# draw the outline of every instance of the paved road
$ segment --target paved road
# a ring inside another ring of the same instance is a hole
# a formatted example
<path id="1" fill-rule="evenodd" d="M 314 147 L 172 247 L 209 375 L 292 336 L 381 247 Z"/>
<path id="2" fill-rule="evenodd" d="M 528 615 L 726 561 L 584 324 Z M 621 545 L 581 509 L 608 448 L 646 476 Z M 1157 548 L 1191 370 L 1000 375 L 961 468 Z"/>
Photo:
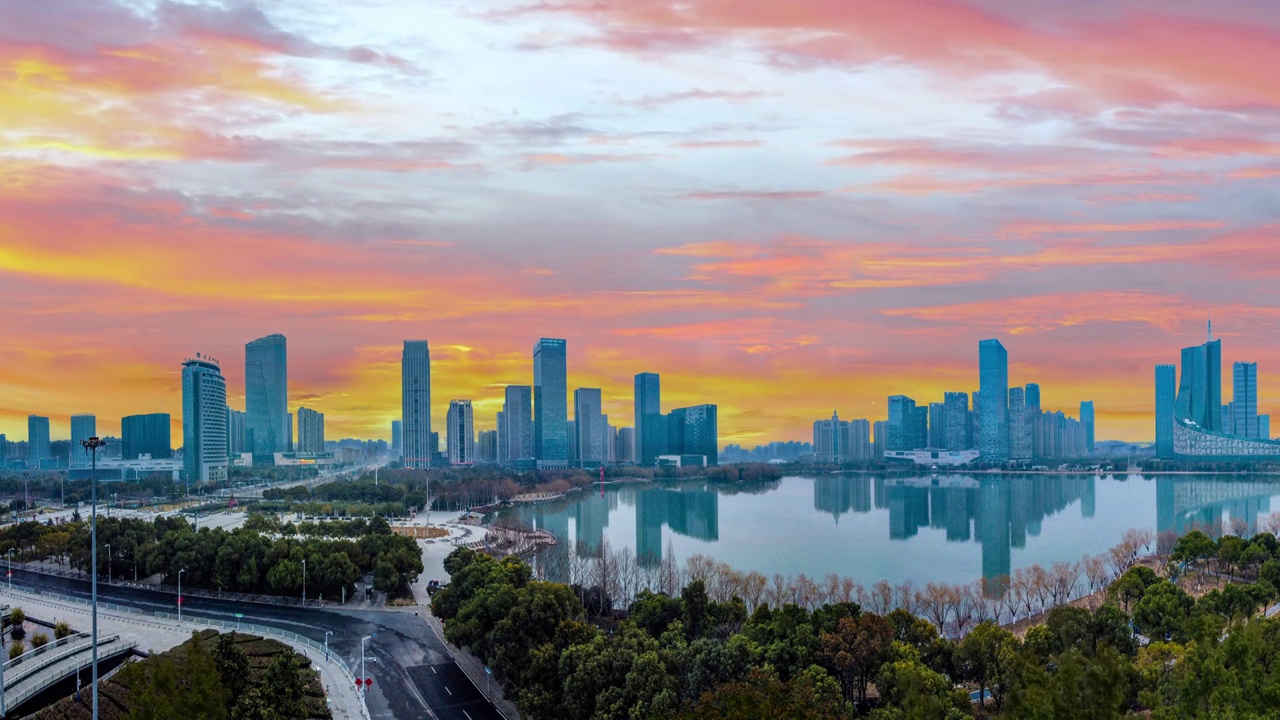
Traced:
<path id="1" fill-rule="evenodd" d="M 366 675 L 373 678 L 373 686 L 366 699 L 373 720 L 419 720 L 427 717 L 442 720 L 499 720 L 502 716 L 492 707 L 452 660 L 443 644 L 432 632 L 424 619 L 411 612 L 330 610 L 298 608 L 191 597 L 185 597 L 182 614 L 234 621 L 236 613 L 242 613 L 245 621 L 291 631 L 323 643 L 326 630 L 333 631 L 328 644 L 359 674 L 360 638 L 376 632 L 377 637 L 366 644 L 367 652 L 377 661 L 366 664 Z M 148 611 L 176 612 L 175 595 L 140 588 L 99 585 L 100 600 Z M 14 583 L 81 597 L 89 597 L 88 581 L 45 574 L 14 567 Z"/>

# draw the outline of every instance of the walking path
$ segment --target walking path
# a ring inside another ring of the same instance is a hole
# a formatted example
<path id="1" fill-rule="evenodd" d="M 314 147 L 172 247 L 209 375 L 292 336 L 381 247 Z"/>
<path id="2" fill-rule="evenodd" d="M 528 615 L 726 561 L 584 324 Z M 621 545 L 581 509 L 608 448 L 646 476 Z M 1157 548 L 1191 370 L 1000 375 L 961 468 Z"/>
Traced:
<path id="1" fill-rule="evenodd" d="M 162 652 L 190 639 L 192 632 L 209 628 L 224 629 L 205 622 L 154 619 L 142 614 L 106 610 L 100 607 L 98 614 L 99 636 L 117 634 L 126 642 L 136 642 L 139 649 L 152 654 Z M 311 660 L 313 668 L 318 670 L 327 694 L 329 706 L 335 720 L 357 720 L 366 717 L 359 697 L 352 683 L 334 662 L 325 662 L 324 653 L 307 645 L 278 637 L 268 636 L 288 645 Z M 0 594 L 10 606 L 23 608 L 29 616 L 53 623 L 64 620 L 77 630 L 89 633 L 91 626 L 90 608 L 80 604 L 0 586 Z"/>

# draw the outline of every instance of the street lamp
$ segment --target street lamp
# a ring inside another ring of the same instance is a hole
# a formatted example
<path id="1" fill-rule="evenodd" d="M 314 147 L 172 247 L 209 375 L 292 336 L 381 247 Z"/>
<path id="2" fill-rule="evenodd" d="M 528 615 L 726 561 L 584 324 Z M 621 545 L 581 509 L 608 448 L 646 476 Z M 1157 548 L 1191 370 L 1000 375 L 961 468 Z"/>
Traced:
<path id="1" fill-rule="evenodd" d="M 365 694 L 367 687 L 365 671 L 365 663 L 367 659 L 365 651 L 365 642 L 376 637 L 376 632 L 361 638 L 361 677 L 360 690 L 362 703 L 365 703 Z"/>
<path id="2" fill-rule="evenodd" d="M 91 677 L 92 691 L 92 718 L 96 720 L 99 716 L 98 671 L 98 618 L 97 595 L 98 579 L 97 575 L 96 504 L 97 491 L 96 480 L 96 456 L 98 449 L 106 445 L 105 441 L 96 436 L 92 436 L 79 442 L 92 455 L 91 474 L 91 574 L 91 597 L 92 613 L 91 630 L 93 647 L 91 660 L 92 666 Z"/>
<path id="3" fill-rule="evenodd" d="M 12 561 L 14 550 L 14 548 L 10 548 L 7 553 L 9 562 L 8 578 L 8 582 L 9 590 L 12 591 Z"/>
<path id="4" fill-rule="evenodd" d="M 107 549 L 108 555 L 108 583 L 111 584 L 112 572 L 112 558 L 111 543 L 104 543 Z"/>
<path id="5" fill-rule="evenodd" d="M 177 595 L 178 617 L 178 622 L 181 623 L 182 603 L 182 596 L 181 589 L 182 575 L 185 571 L 185 568 L 180 568 L 178 575 Z"/>
<path id="6" fill-rule="evenodd" d="M 332 632 L 333 631 L 325 631 L 325 638 L 324 642 L 325 656 L 326 662 L 329 661 L 329 650 L 328 639 Z"/>
<path id="7" fill-rule="evenodd" d="M 302 597 L 304 606 L 306 602 L 306 560 L 305 557 L 302 561 Z"/>

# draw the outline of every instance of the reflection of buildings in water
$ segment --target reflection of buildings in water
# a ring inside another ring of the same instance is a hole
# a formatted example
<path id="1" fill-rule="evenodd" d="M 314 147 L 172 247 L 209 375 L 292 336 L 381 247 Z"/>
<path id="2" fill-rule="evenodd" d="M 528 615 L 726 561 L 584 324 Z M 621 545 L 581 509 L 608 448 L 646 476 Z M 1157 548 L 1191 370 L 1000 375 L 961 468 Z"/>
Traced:
<path id="1" fill-rule="evenodd" d="M 603 543 L 604 529 L 608 527 L 610 513 L 618 508 L 618 499 L 615 493 L 597 494 L 593 493 L 583 498 L 574 508 L 575 520 L 576 553 L 580 555 L 598 556 Z"/>
<path id="2" fill-rule="evenodd" d="M 1157 479 L 1157 533 L 1166 534 L 1170 531 L 1180 536 L 1197 528 L 1213 537 L 1233 530 L 1223 526 L 1223 511 L 1227 512 L 1233 521 L 1240 520 L 1244 522 L 1247 534 L 1256 533 L 1258 516 L 1270 512 L 1270 498 L 1280 493 L 1280 486 L 1268 483 L 1216 479 L 1210 480 L 1162 477 Z M 1161 540 L 1161 551 L 1168 551 L 1169 538 Z"/>
<path id="3" fill-rule="evenodd" d="M 703 489 L 678 489 L 655 488 L 638 492 L 636 500 L 637 557 L 643 565 L 652 565 L 662 561 L 662 528 L 665 523 L 672 531 L 682 535 L 708 541 L 719 540 L 718 496 L 716 492 Z"/>
<path id="4" fill-rule="evenodd" d="M 872 482 L 870 476 L 848 476 L 831 475 L 814 478 L 814 506 L 816 510 L 832 514 L 837 524 L 841 515 L 848 512 L 865 513 L 871 511 L 872 501 Z"/>

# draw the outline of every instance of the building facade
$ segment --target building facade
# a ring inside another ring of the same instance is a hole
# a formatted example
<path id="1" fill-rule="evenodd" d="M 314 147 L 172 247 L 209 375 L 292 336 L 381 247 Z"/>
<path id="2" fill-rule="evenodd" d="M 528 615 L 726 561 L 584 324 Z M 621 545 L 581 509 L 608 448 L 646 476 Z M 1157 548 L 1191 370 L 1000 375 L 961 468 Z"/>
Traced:
<path id="1" fill-rule="evenodd" d="M 941 432 L 942 442 L 940 448 L 950 450 L 957 450 L 971 449 L 973 445 L 970 422 L 969 395 L 964 392 L 945 392 L 942 410 L 942 425 Z"/>
<path id="2" fill-rule="evenodd" d="M 29 415 L 28 420 L 27 466 L 36 469 L 40 468 L 41 464 L 51 459 L 50 422 L 47 416 Z"/>
<path id="3" fill-rule="evenodd" d="M 135 460 L 146 454 L 155 460 L 172 459 L 171 416 L 167 413 L 152 413 L 124 417 L 121 422 L 122 434 L 122 460 Z"/>
<path id="4" fill-rule="evenodd" d="M 1258 396 L 1257 363 L 1237 362 L 1233 366 L 1233 399 L 1231 405 L 1231 426 L 1230 433 L 1239 437 L 1256 438 L 1260 437 L 1258 430 Z"/>
<path id="5" fill-rule="evenodd" d="M 635 431 L 633 427 L 622 427 L 617 429 L 617 442 L 615 448 L 615 462 L 622 463 L 632 463 L 636 462 L 634 452 L 636 440 L 635 435 Z"/>
<path id="6" fill-rule="evenodd" d="M 227 420 L 228 436 L 228 449 L 231 456 L 237 457 L 244 453 L 252 452 L 248 438 L 248 424 L 246 412 L 228 408 Z"/>
<path id="7" fill-rule="evenodd" d="M 718 410 L 716 405 L 705 404 L 691 407 L 675 409 L 668 416 L 668 448 L 666 454 L 685 456 L 699 455 L 705 457 L 707 466 L 718 465 L 719 460 L 718 439 Z"/>
<path id="8" fill-rule="evenodd" d="M 403 345 L 402 356 L 402 401 L 403 463 L 406 468 L 429 468 L 434 449 L 432 445 L 431 410 L 431 375 L 429 346 L 427 340 L 406 340 Z"/>
<path id="9" fill-rule="evenodd" d="M 666 438 L 661 407 L 660 375 L 654 373 L 640 373 L 634 377 L 634 404 L 635 460 L 637 464 L 648 466 L 656 463 L 657 457 L 665 452 Z"/>
<path id="10" fill-rule="evenodd" d="M 534 459 L 532 411 L 532 386 L 506 386 L 504 397 L 504 403 L 499 422 L 499 441 L 501 445 L 499 452 L 501 462 L 525 461 Z"/>
<path id="11" fill-rule="evenodd" d="M 325 434 L 324 425 L 325 419 L 324 414 L 305 407 L 299 407 L 297 414 L 298 439 L 296 451 L 300 453 L 312 454 L 325 452 Z"/>
<path id="12" fill-rule="evenodd" d="M 1028 461 L 1032 459 L 1034 450 L 1033 426 L 1031 420 L 1031 409 L 1025 405 L 1025 388 L 1015 387 L 1009 389 L 1009 459 L 1015 461 Z"/>
<path id="13" fill-rule="evenodd" d="M 96 425 L 96 416 L 92 414 L 77 414 L 70 417 L 71 442 L 68 463 L 68 468 L 82 468 L 91 466 L 91 459 L 80 444 L 81 441 L 97 436 Z"/>
<path id="14" fill-rule="evenodd" d="M 1155 431 L 1155 450 L 1158 457 L 1168 458 L 1173 456 L 1174 452 L 1173 430 L 1174 426 L 1177 387 L 1176 376 L 1176 366 L 1169 364 L 1155 365 L 1155 392 L 1154 409 Z"/>
<path id="15" fill-rule="evenodd" d="M 456 466 L 471 465 L 475 463 L 475 442 L 474 421 L 472 404 L 470 400 L 452 400 L 448 409 L 446 430 L 447 436 L 448 456 L 450 464 Z"/>
<path id="16" fill-rule="evenodd" d="M 602 397 L 601 390 L 597 388 L 580 388 L 574 390 L 574 429 L 576 438 L 577 460 L 587 463 L 601 463 L 609 460 L 606 445 L 608 435 L 606 418 L 602 411 Z"/>
<path id="17" fill-rule="evenodd" d="M 1096 447 L 1096 428 L 1095 405 L 1093 401 L 1082 401 L 1080 405 L 1079 420 L 1084 427 L 1085 439 L 1085 450 L 1086 454 L 1094 454 Z"/>
<path id="18" fill-rule="evenodd" d="M 185 476 L 189 482 L 215 482 L 225 480 L 228 466 L 227 433 L 226 382 L 216 361 L 197 355 L 196 359 L 186 360 L 183 365 L 183 455 Z"/>
<path id="19" fill-rule="evenodd" d="M 476 462 L 493 464 L 497 461 L 497 440 L 498 434 L 496 430 L 490 430 L 488 431 L 482 431 L 477 434 L 476 449 Z"/>
<path id="20" fill-rule="evenodd" d="M 251 452 L 256 455 L 274 457 L 274 453 L 288 451 L 292 431 L 288 408 L 287 343 L 283 335 L 273 334 L 248 342 L 245 347 L 245 386 L 247 429 Z"/>
<path id="21" fill-rule="evenodd" d="M 1180 420 L 1191 421 L 1204 430 L 1210 432 L 1222 432 L 1221 393 L 1221 341 L 1211 341 L 1203 345 L 1184 348 L 1181 355 L 1182 375 L 1175 406 L 1175 413 Z"/>
<path id="22" fill-rule="evenodd" d="M 535 456 L 538 461 L 552 465 L 568 463 L 570 456 L 570 444 L 568 410 L 567 365 L 567 348 L 565 339 L 542 338 L 534 345 L 533 352 L 534 382 L 533 387 L 533 431 Z"/>
<path id="23" fill-rule="evenodd" d="M 979 342 L 979 374 L 980 386 L 978 399 L 975 404 L 980 423 L 981 434 L 978 440 L 978 448 L 984 461 L 1001 463 L 1009 458 L 1008 353 L 998 339 L 987 339 Z"/>
<path id="24" fill-rule="evenodd" d="M 391 451 L 394 457 L 400 457 L 403 449 L 403 443 L 402 420 L 393 420 L 391 424 Z"/>

